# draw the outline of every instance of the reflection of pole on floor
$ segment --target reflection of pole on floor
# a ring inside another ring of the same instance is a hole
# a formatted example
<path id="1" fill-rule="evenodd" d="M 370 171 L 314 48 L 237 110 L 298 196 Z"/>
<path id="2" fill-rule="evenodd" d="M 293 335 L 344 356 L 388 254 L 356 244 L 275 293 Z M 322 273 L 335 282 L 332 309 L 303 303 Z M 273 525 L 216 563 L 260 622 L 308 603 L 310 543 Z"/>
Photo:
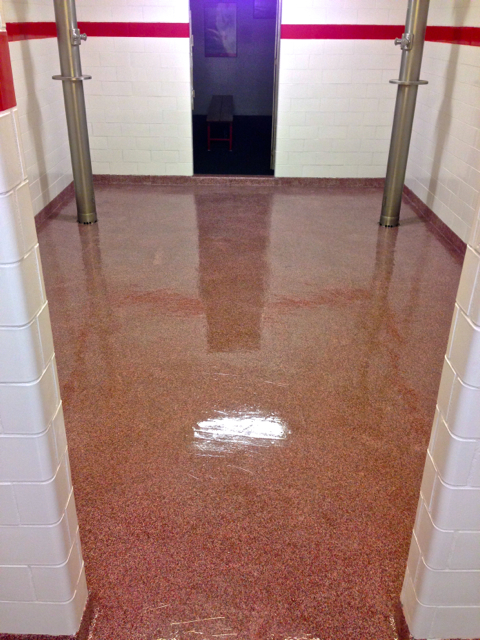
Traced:
<path id="1" fill-rule="evenodd" d="M 399 80 L 390 81 L 398 86 L 390 148 L 380 222 L 381 226 L 392 227 L 398 226 L 410 144 L 418 89 L 419 84 L 428 84 L 420 79 L 420 75 L 429 7 L 429 0 L 409 0 L 405 31 L 402 37 L 395 40 L 395 44 L 401 45 L 402 55 Z"/>
<path id="2" fill-rule="evenodd" d="M 86 114 L 83 81 L 92 77 L 82 75 L 80 52 L 79 48 L 82 40 L 86 40 L 86 35 L 79 32 L 76 15 L 75 0 L 54 0 L 61 74 L 53 78 L 62 81 L 73 174 L 79 223 L 89 224 L 97 221 L 90 152 Z"/>

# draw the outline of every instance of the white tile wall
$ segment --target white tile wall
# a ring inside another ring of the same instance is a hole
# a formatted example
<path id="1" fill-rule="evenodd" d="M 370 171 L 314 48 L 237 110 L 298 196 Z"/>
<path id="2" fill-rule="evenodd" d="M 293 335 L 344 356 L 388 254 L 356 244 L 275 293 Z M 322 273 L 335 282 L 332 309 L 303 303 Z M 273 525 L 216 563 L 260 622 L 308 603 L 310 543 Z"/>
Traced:
<path id="1" fill-rule="evenodd" d="M 419 89 L 417 106 L 406 183 L 462 240 L 466 241 L 474 219 L 480 191 L 480 48 L 426 42 L 422 75 L 430 84 Z M 468 5 L 463 5 L 468 18 L 473 13 L 480 10 L 480 2 L 470 0 Z"/>
<path id="2" fill-rule="evenodd" d="M 0 265 L 0 297 L 4 303 L 0 309 L 0 326 L 17 325 L 27 324 L 35 317 L 46 302 L 46 297 L 42 274 L 39 250 L 37 245 L 18 262 Z"/>
<path id="3" fill-rule="evenodd" d="M 56 374 L 52 336 L 26 173 L 18 123 L 17 108 L 0 113 L 0 432 L 0 633 L 26 634 L 73 635 L 78 630 L 87 596 L 86 584 L 79 542 L 75 505 L 70 477 L 66 439 Z M 0 0 L 0 28 L 4 24 L 2 4 Z"/>
<path id="4" fill-rule="evenodd" d="M 401 598 L 410 630 L 414 637 L 435 638 L 468 638 L 480 636 L 480 375 L 478 365 L 480 358 L 480 330 L 477 300 L 480 295 L 480 280 L 478 276 L 480 260 L 477 239 L 477 221 L 472 227 L 466 259 L 464 264 L 439 392 L 436 413 L 427 457 L 406 575 Z M 480 209 L 475 218 L 480 221 Z"/>
<path id="5" fill-rule="evenodd" d="M 91 38 L 82 50 L 82 60 L 84 69 L 93 75 L 93 80 L 85 84 L 93 169 L 94 173 L 106 174 L 161 175 L 193 175 L 192 134 L 190 92 L 190 59 L 188 38 Z"/>
<path id="6" fill-rule="evenodd" d="M 92 75 L 94 80 L 85 83 L 87 110 L 94 173 L 149 175 L 192 175 L 193 169 L 190 94 L 189 38 L 114 38 L 91 37 L 81 48 L 83 71 Z M 50 79 L 59 68 L 57 42 L 51 39 L 12 42 L 10 46 L 27 170 L 35 214 L 45 206 L 72 181 L 72 176 L 61 84 Z M 153 2 L 138 0 L 109 1 L 77 0 L 78 21 L 107 22 L 189 22 L 189 0 L 160 0 Z M 48 0 L 33 2 L 12 1 L 5 2 L 6 21 L 11 22 L 34 21 L 54 21 L 53 4 Z"/>
<path id="7" fill-rule="evenodd" d="M 385 174 L 396 90 L 387 80 L 398 74 L 399 56 L 391 42 L 380 41 L 322 40 L 282 40 L 281 48 L 279 84 L 279 109 L 275 176 L 282 177 L 381 177 Z"/>
<path id="8" fill-rule="evenodd" d="M 281 40 L 278 135 L 276 167 L 276 176 L 323 177 L 385 177 L 396 89 L 388 80 L 398 77 L 400 54 L 390 41 Z M 431 84 L 420 88 L 406 183 L 460 238 L 466 241 L 475 213 L 480 191 L 480 48 L 426 42 L 422 76 Z M 394 0 L 365 0 L 361 2 L 328 0 L 283 0 L 283 24 L 405 24 L 406 4 Z M 478 26 L 480 19 L 480 0 L 430 0 L 429 25 L 462 26 Z"/>
<path id="9" fill-rule="evenodd" d="M 76 0 L 77 14 L 78 21 L 105 22 L 188 22 L 189 0 Z M 53 3 L 48 0 L 3 0 L 6 22 L 49 21 L 54 21 Z"/>
<path id="10" fill-rule="evenodd" d="M 405 24 L 405 20 L 407 3 L 401 3 L 395 0 L 283 0 L 283 9 L 282 22 L 286 24 L 375 24 L 394 25 Z M 430 0 L 429 24 L 436 25 L 461 26 L 477 26 L 480 21 L 480 5 L 474 0 Z"/>
<path id="11" fill-rule="evenodd" d="M 34 213 L 38 213 L 72 181 L 71 165 L 61 83 L 53 80 L 51 76 L 59 72 L 58 50 L 56 39 L 45 39 L 10 42 L 10 49 L 18 109 L 20 128 L 25 157 L 25 167 L 28 177 Z M 23 5 L 15 3 L 11 8 L 11 21 L 19 22 Z M 45 15 L 34 18 L 38 20 L 53 20 L 53 6 L 43 8 Z M 29 3 L 30 8 L 38 9 L 41 5 Z"/>

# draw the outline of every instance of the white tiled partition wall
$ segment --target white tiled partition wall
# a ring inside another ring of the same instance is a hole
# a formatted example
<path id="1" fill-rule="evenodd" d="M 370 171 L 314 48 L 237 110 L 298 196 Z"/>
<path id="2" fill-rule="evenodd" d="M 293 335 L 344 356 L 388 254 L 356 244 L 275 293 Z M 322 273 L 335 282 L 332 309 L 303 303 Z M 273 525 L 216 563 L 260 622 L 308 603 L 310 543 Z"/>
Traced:
<path id="1" fill-rule="evenodd" d="M 0 633 L 66 635 L 74 634 L 78 630 L 87 598 L 86 585 L 69 467 L 67 445 L 57 378 L 52 337 L 29 188 L 21 146 L 18 111 L 13 107 L 0 112 Z"/>
<path id="2" fill-rule="evenodd" d="M 283 39 L 281 43 L 278 130 L 276 165 L 276 176 L 317 177 L 383 177 L 385 172 L 396 92 L 394 86 L 387 83 L 391 79 L 397 77 L 400 59 L 398 51 L 391 41 L 357 40 Z M 405 22 L 407 4 L 398 0 L 333 2 L 329 0 L 283 0 L 282 23 L 307 25 L 324 24 L 401 24 Z"/>
<path id="3" fill-rule="evenodd" d="M 281 45 L 276 176 L 365 178 L 385 176 L 396 89 L 388 80 L 399 77 L 400 51 L 391 40 L 347 40 L 283 39 Z M 480 47 L 426 42 L 422 76 L 431 83 L 420 89 L 410 159 L 407 172 L 407 185 L 465 242 L 472 223 L 480 189 L 480 111 L 478 107 L 480 95 Z M 328 0 L 283 0 L 282 24 L 329 25 L 349 24 L 404 25 L 408 0 L 347 0 L 343 2 Z M 480 22 L 480 0 L 430 0 L 429 26 L 478 26 Z"/>
<path id="4" fill-rule="evenodd" d="M 190 82 L 190 38 L 93 37 L 81 48 L 83 69 L 94 77 L 85 86 L 93 166 L 93 172 L 97 174 L 157 175 L 193 175 L 191 95 Z M 189 0 L 127 1 L 118 6 L 107 1 L 77 0 L 78 21 L 87 21 L 143 23 L 147 22 L 189 23 Z"/>
<path id="5" fill-rule="evenodd" d="M 424 49 L 423 75 L 430 83 L 419 91 L 406 183 L 462 240 L 467 241 L 475 216 L 480 190 L 480 47 L 427 42 Z M 450 2 L 433 0 L 429 23 L 435 25 L 478 27 L 480 23 L 480 0 L 457 0 Z"/>
<path id="6" fill-rule="evenodd" d="M 428 450 L 418 509 L 401 599 L 410 630 L 415 638 L 480 638 L 480 211 L 478 211 L 464 263 L 441 382 L 431 439 Z"/>
<path id="7" fill-rule="evenodd" d="M 52 75 L 59 72 L 57 41 L 53 38 L 23 40 L 10 42 L 10 46 L 22 139 L 33 207 L 35 215 L 40 211 L 67 186 L 72 182 L 72 173 L 61 83 L 52 80 Z M 11 23 L 44 21 L 54 22 L 53 2 L 21 2 L 17 0 L 7 0 L 4 4 L 5 22 Z"/>
<path id="8" fill-rule="evenodd" d="M 188 38 L 91 38 L 82 52 L 83 66 L 94 78 L 85 85 L 93 170 L 94 174 L 163 175 L 193 175 L 189 42 Z"/>
<path id="9" fill-rule="evenodd" d="M 92 80 L 85 82 L 86 103 L 94 174 L 165 175 L 193 175 L 190 80 L 190 54 L 188 37 L 90 37 L 81 47 L 83 72 L 93 76 Z M 72 176 L 61 84 L 52 80 L 50 76 L 59 73 L 58 49 L 55 37 L 11 42 L 11 48 L 21 127 L 35 213 L 39 211 L 72 181 Z M 189 24 L 189 0 L 134 1 L 113 3 L 106 0 L 76 0 L 78 22 L 102 22 L 108 27 L 112 22 L 141 23 L 156 22 Z M 5 4 L 6 22 L 54 22 L 53 2 L 49 0 L 28 1 L 8 0 Z"/>

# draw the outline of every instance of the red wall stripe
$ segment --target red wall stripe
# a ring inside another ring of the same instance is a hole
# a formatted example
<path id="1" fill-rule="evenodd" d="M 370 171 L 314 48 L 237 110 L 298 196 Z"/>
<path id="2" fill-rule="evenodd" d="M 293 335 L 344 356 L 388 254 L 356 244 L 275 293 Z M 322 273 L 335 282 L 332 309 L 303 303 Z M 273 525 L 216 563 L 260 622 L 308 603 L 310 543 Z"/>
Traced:
<path id="1" fill-rule="evenodd" d="M 181 38 L 189 38 L 189 23 L 139 23 L 117 22 L 106 23 L 96 22 L 79 22 L 79 28 L 89 36 L 112 37 L 135 37 L 158 38 L 166 37 Z"/>
<path id="2" fill-rule="evenodd" d="M 356 24 L 340 25 L 299 25 L 283 24 L 281 30 L 281 39 L 321 39 L 390 40 L 400 36 L 404 30 L 404 25 L 360 25 Z M 189 37 L 189 23 L 139 23 L 117 22 L 80 22 L 79 26 L 81 30 L 86 32 L 88 36 L 97 37 L 144 37 L 159 38 L 164 37 L 185 38 Z M 480 27 L 455 27 L 429 26 L 427 30 L 426 41 L 475 46 L 480 46 Z M 8 40 L 13 41 L 19 40 L 56 37 L 56 27 L 54 22 L 26 22 L 24 23 L 7 23 Z"/>
<path id="3" fill-rule="evenodd" d="M 3 31 L 4 32 L 0 32 L 0 111 L 4 111 L 13 107 L 16 106 L 16 101 L 11 63 L 7 33 Z"/>
<path id="4" fill-rule="evenodd" d="M 427 28 L 426 41 L 475 46 L 480 46 L 480 28 L 476 27 L 452 27 L 432 26 Z"/>
<path id="5" fill-rule="evenodd" d="M 7 23 L 6 26 L 9 40 L 13 41 L 32 39 L 56 37 L 57 34 L 56 29 L 56 24 L 53 22 L 25 22 L 23 23 Z"/>
<path id="6" fill-rule="evenodd" d="M 394 39 L 402 35 L 405 26 L 360 25 L 356 24 L 338 25 L 339 24 L 331 25 L 326 24 L 316 25 L 306 25 L 282 24 L 281 29 L 281 39 L 353 39 L 357 40 L 366 39 L 380 40 L 387 39 Z"/>
<path id="7" fill-rule="evenodd" d="M 177 38 L 189 38 L 189 23 L 140 23 L 118 22 L 78 22 L 80 30 L 86 32 L 89 37 L 133 37 L 160 38 L 164 37 Z M 24 23 L 7 23 L 7 30 L 10 41 L 56 37 L 56 25 L 52 22 L 26 22 Z"/>
<path id="8" fill-rule="evenodd" d="M 284 24 L 281 28 L 281 39 L 320 39 L 389 40 L 401 36 L 404 30 L 404 25 L 361 25 L 357 24 L 337 25 L 302 25 Z M 480 46 L 480 27 L 453 27 L 431 26 L 427 27 L 426 40 L 432 42 L 437 42 L 475 46 Z"/>

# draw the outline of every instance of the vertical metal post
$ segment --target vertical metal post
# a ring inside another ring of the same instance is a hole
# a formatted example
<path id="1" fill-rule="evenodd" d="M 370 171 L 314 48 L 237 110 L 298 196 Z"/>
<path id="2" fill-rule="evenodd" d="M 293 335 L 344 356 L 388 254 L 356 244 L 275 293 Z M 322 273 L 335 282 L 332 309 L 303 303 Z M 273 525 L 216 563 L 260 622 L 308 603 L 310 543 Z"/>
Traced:
<path id="1" fill-rule="evenodd" d="M 88 133 L 83 82 L 91 77 L 82 74 L 79 48 L 82 40 L 86 40 L 86 34 L 80 34 L 77 22 L 75 0 L 54 0 L 55 17 L 56 21 L 61 74 L 52 78 L 62 81 L 74 181 L 77 209 L 77 218 L 79 223 L 87 224 L 94 223 L 97 219 Z"/>
<path id="2" fill-rule="evenodd" d="M 397 95 L 389 155 L 380 222 L 381 226 L 390 227 L 398 226 L 410 144 L 417 96 L 418 86 L 428 82 L 420 80 L 420 75 L 429 7 L 430 0 L 409 0 L 407 14 L 405 32 L 402 37 L 395 40 L 395 44 L 401 46 L 402 56 L 399 80 L 391 80 L 390 82 L 398 85 Z"/>

